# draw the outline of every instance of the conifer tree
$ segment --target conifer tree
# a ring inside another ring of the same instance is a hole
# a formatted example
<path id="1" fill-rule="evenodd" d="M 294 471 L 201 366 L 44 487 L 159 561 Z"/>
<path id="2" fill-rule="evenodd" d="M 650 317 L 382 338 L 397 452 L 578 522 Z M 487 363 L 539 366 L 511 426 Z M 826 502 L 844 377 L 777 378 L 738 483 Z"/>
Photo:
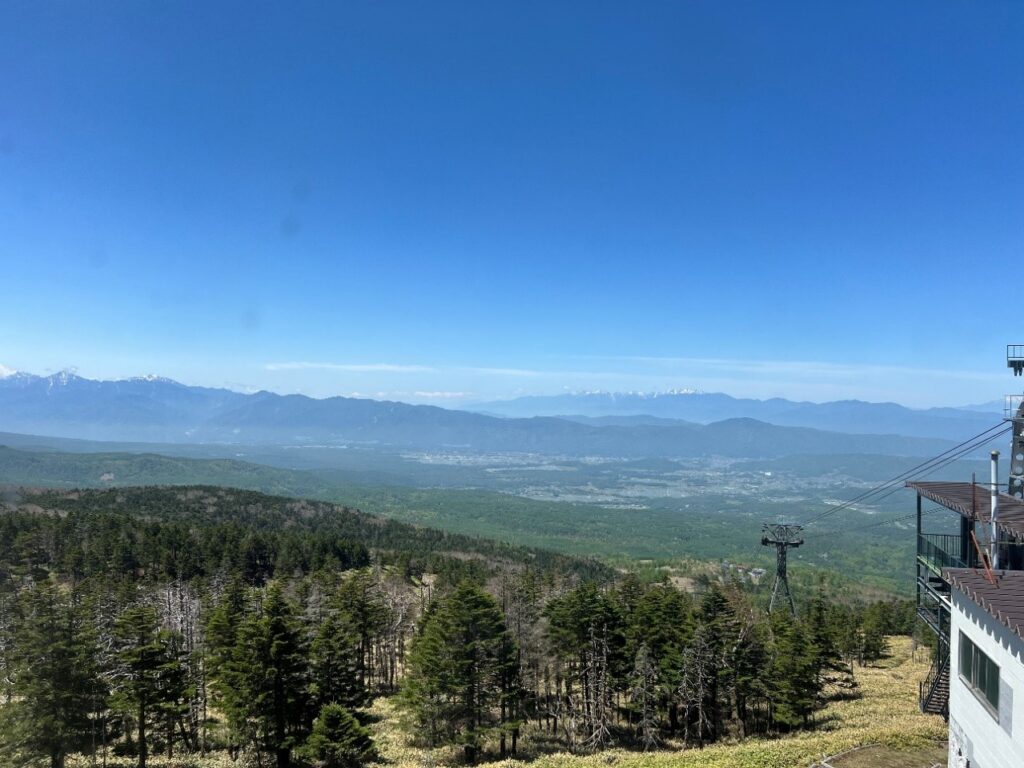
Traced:
<path id="1" fill-rule="evenodd" d="M 823 585 L 820 585 L 809 609 L 806 622 L 808 635 L 815 651 L 814 664 L 819 693 L 829 681 L 839 682 L 835 676 L 842 675 L 841 680 L 848 686 L 852 685 L 849 668 L 843 663 L 839 647 L 837 626 L 830 612 Z"/>
<path id="2" fill-rule="evenodd" d="M 873 607 L 865 611 L 862 626 L 862 640 L 861 663 L 879 660 L 885 652 L 885 619 L 879 614 L 879 608 Z"/>
<path id="3" fill-rule="evenodd" d="M 184 676 L 180 657 L 175 653 L 171 633 L 161 629 L 155 608 L 146 604 L 136 604 L 125 609 L 117 619 L 114 628 L 118 669 L 115 675 L 117 682 L 111 701 L 112 707 L 134 719 L 137 739 L 138 768 L 145 768 L 149 752 L 149 726 L 152 721 L 173 716 L 183 694 L 182 683 Z"/>
<path id="4" fill-rule="evenodd" d="M 678 691 L 681 680 L 682 659 L 685 647 L 693 633 L 693 619 L 688 597 L 670 585 L 663 584 L 651 586 L 636 598 L 627 633 L 628 643 L 635 657 L 641 645 L 646 645 L 657 672 L 657 693 L 661 708 L 667 712 L 670 732 L 674 733 L 677 726 Z"/>
<path id="5" fill-rule="evenodd" d="M 768 685 L 772 719 L 775 725 L 786 731 L 806 724 L 813 709 L 819 689 L 816 661 L 818 652 L 802 624 L 796 621 L 782 610 L 772 615 L 773 650 L 768 677 Z"/>
<path id="6" fill-rule="evenodd" d="M 21 595 L 11 619 L 10 636 L 11 642 L 6 654 L 6 676 L 8 703 L 4 705 L 0 725 L 0 743 L 11 765 L 15 754 L 44 757 L 52 768 L 62 768 L 67 755 L 75 751 L 89 748 L 92 729 L 90 715 L 97 699 L 102 693 L 97 673 L 95 643 L 83 610 L 75 596 L 66 594 L 57 587 L 47 585 L 31 588 Z"/>
<path id="7" fill-rule="evenodd" d="M 375 757 L 375 748 L 370 734 L 347 709 L 339 704 L 328 704 L 321 709 L 313 724 L 311 732 L 306 742 L 300 750 L 303 757 L 320 768 L 358 768 Z"/>
<path id="8" fill-rule="evenodd" d="M 387 623 L 387 610 L 379 587 L 371 571 L 361 570 L 347 576 L 340 585 L 334 602 L 357 637 L 359 650 L 357 665 L 360 685 L 367 690 L 372 690 L 375 683 L 374 644 L 384 631 Z"/>
<path id="9" fill-rule="evenodd" d="M 360 649 L 360 638 L 352 629 L 341 612 L 336 610 L 329 613 L 321 623 L 311 647 L 311 665 L 313 704 L 319 708 L 333 703 L 351 709 L 364 705 L 367 693 L 361 682 L 359 673 Z"/>
<path id="10" fill-rule="evenodd" d="M 161 634 L 164 647 L 164 658 L 159 680 L 160 686 L 159 695 L 155 704 L 156 719 L 163 725 L 164 745 L 168 757 L 174 757 L 175 727 L 183 730 L 182 723 L 190 708 L 190 698 L 195 692 L 194 687 L 190 685 L 189 675 L 188 658 L 183 648 L 180 635 L 165 632 Z"/>
<path id="11" fill-rule="evenodd" d="M 589 748 L 598 748 L 609 741 L 609 721 L 612 711 L 612 695 L 617 691 L 631 668 L 625 649 L 625 630 L 621 609 L 617 601 L 591 583 L 585 583 L 571 592 L 549 602 L 544 612 L 548 620 L 548 639 L 555 657 L 564 668 L 564 690 L 559 698 L 559 710 L 565 713 L 563 727 L 572 745 L 580 743 Z"/>
<path id="12" fill-rule="evenodd" d="M 702 599 L 699 616 L 699 620 L 705 631 L 704 640 L 708 663 L 714 671 L 710 684 L 706 702 L 710 727 L 708 736 L 714 741 L 723 730 L 723 702 L 733 682 L 731 656 L 734 649 L 738 628 L 735 611 L 720 587 L 714 584 Z"/>
<path id="13" fill-rule="evenodd" d="M 274 753 L 278 768 L 289 768 L 292 749 L 302 741 L 308 703 L 308 677 L 307 654 L 301 627 L 294 608 L 284 595 L 279 584 L 273 581 L 267 589 L 261 612 L 248 614 L 239 628 L 237 646 L 230 663 L 227 686 L 234 690 L 224 703 L 233 710 L 229 714 L 233 722 L 245 724 L 250 732 L 250 737 L 262 750 Z"/>
<path id="14" fill-rule="evenodd" d="M 486 736 L 505 725 L 500 721 L 502 698 L 508 694 L 506 678 L 516 666 L 516 653 L 497 603 L 490 595 L 469 582 L 463 582 L 448 596 L 439 600 L 428 613 L 412 645 L 409 656 L 409 671 L 402 690 L 403 703 L 412 716 L 419 732 L 423 733 L 431 744 L 462 743 L 468 762 L 474 762 Z"/>
<path id="15" fill-rule="evenodd" d="M 749 735 L 756 704 L 766 699 L 767 695 L 766 679 L 768 663 L 768 650 L 767 629 L 764 624 L 748 614 L 742 621 L 731 656 L 735 718 L 741 728 L 743 736 Z"/>
<path id="16" fill-rule="evenodd" d="M 210 683 L 210 698 L 214 707 L 225 714 L 228 722 L 228 751 L 234 758 L 242 741 L 247 737 L 247 725 L 244 721 L 243 710 L 238 701 L 239 689 L 234 661 L 237 651 L 239 630 L 247 614 L 246 587 L 240 576 L 236 574 L 228 580 L 219 599 L 208 613 L 205 630 L 204 661 Z"/>

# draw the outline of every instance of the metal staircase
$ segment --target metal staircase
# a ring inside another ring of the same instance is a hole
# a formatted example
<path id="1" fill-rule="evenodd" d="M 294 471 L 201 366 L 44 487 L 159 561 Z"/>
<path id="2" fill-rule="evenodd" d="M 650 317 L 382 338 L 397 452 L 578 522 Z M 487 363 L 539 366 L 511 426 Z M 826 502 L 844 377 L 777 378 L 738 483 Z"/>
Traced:
<path id="1" fill-rule="evenodd" d="M 921 711 L 927 714 L 937 714 L 948 720 L 949 706 L 949 692 L 950 658 L 948 645 L 940 635 L 940 640 L 933 663 L 925 680 L 919 684 L 919 703 Z"/>

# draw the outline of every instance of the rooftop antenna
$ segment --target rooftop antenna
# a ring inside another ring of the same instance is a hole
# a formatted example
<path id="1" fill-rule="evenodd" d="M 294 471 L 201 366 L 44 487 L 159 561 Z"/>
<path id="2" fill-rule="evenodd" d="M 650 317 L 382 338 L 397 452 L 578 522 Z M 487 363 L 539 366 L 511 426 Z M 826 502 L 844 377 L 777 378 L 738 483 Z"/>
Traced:
<path id="1" fill-rule="evenodd" d="M 777 557 L 777 570 L 769 607 L 769 613 L 774 611 L 777 600 L 785 599 L 788 604 L 792 617 L 796 616 L 795 606 L 788 582 L 787 567 L 787 557 L 788 549 L 798 547 L 804 543 L 803 539 L 798 537 L 803 527 L 796 524 L 778 524 L 764 523 L 763 528 L 762 546 L 775 546 Z"/>

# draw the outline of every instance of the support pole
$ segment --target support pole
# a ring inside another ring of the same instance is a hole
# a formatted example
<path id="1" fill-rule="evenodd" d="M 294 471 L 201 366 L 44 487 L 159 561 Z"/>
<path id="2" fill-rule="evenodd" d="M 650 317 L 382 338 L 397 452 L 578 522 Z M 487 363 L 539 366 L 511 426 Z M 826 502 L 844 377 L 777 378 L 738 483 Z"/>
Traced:
<path id="1" fill-rule="evenodd" d="M 999 451 L 992 450 L 991 455 L 991 493 L 990 546 L 990 560 L 993 570 L 999 570 L 999 542 L 998 519 L 998 471 Z"/>

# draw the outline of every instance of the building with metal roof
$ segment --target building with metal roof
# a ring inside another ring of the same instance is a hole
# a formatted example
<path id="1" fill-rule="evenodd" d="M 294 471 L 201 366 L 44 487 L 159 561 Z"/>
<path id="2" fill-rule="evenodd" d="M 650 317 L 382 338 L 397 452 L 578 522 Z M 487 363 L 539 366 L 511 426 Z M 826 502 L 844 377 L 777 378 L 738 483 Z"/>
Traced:
<path id="1" fill-rule="evenodd" d="M 992 451 L 989 482 L 948 482 L 912 480 L 905 485 L 917 493 L 917 541 L 916 574 L 918 615 L 935 634 L 937 642 L 932 667 L 920 687 L 921 711 L 943 715 L 949 721 L 949 765 L 995 768 L 1024 766 L 1024 399 L 1020 396 L 1008 397 L 1007 431 L 1012 433 L 1006 484 L 999 483 L 999 452 Z M 1016 375 L 1024 375 L 1024 345 L 1007 347 L 1007 363 Z M 931 502 L 938 506 L 924 511 L 923 501 Z"/>
<path id="2" fill-rule="evenodd" d="M 951 585 L 950 644 L 951 670 L 948 707 L 949 731 L 949 764 L 986 768 L 1018 768 L 1024 765 L 1024 571 L 952 568 L 943 570 L 943 577 Z"/>

